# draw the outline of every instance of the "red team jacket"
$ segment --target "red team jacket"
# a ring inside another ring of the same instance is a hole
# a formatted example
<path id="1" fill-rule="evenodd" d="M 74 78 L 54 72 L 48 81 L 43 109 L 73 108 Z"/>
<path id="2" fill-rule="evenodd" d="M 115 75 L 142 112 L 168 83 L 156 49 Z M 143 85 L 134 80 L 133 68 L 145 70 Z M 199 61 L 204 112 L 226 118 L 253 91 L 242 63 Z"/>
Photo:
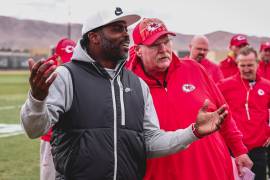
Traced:
<path id="1" fill-rule="evenodd" d="M 239 129 L 243 134 L 243 141 L 246 146 L 250 150 L 257 147 L 262 147 L 266 140 L 270 134 L 270 129 L 268 125 L 269 118 L 269 114 L 268 110 L 270 107 L 270 81 L 267 80 L 257 75 L 257 77 L 255 85 L 249 85 L 248 81 L 241 78 L 239 72 L 237 74 L 221 81 L 218 85 L 228 104 L 230 108 L 233 117 Z"/>
<path id="2" fill-rule="evenodd" d="M 237 65 L 235 61 L 235 58 L 231 56 L 228 56 L 227 58 L 221 61 L 219 65 L 224 77 L 225 78 L 226 78 L 235 74 L 238 72 L 239 72 Z"/>
<path id="3" fill-rule="evenodd" d="M 207 59 L 202 59 L 200 63 L 206 70 L 216 83 L 220 81 L 222 78 L 223 80 L 223 75 L 218 65 L 214 64 L 214 63 Z"/>
<path id="4" fill-rule="evenodd" d="M 258 73 L 260 76 L 264 78 L 270 80 L 270 63 L 268 62 L 266 62 L 262 60 L 259 62 Z"/>
<path id="5" fill-rule="evenodd" d="M 139 60 L 133 54 L 127 64 L 127 68 L 132 70 L 136 74 L 142 78 L 149 86 L 154 103 L 159 119 L 161 129 L 168 131 L 173 131 L 181 128 L 185 128 L 195 122 L 197 114 L 206 99 L 210 99 L 211 103 L 208 110 L 213 111 L 225 103 L 223 97 L 213 81 L 202 67 L 196 62 L 192 60 L 179 60 L 177 56 L 173 55 L 173 59 L 168 71 L 166 78 L 166 83 L 160 83 L 155 79 L 146 75 Z M 248 152 L 242 141 L 242 134 L 237 128 L 235 123 L 231 118 L 229 114 L 222 126 L 220 131 L 203 138 L 193 143 L 185 150 L 175 154 L 165 157 L 151 159 L 147 161 L 147 168 L 145 180 L 175 180 L 179 179 L 194 180 L 210 180 L 214 179 L 225 180 L 234 180 L 233 175 L 231 159 L 228 149 L 228 145 L 236 156 Z"/>

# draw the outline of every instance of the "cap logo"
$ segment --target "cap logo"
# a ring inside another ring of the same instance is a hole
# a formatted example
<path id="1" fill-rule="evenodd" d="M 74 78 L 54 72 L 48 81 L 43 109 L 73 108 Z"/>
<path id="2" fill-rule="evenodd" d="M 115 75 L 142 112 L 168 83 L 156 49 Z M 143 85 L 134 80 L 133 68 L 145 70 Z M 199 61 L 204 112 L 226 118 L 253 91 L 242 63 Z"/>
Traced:
<path id="1" fill-rule="evenodd" d="M 115 15 L 118 16 L 122 14 L 123 14 L 123 12 L 121 8 L 120 7 L 116 7 L 115 11 Z"/>
<path id="2" fill-rule="evenodd" d="M 66 46 L 65 48 L 61 48 L 67 53 L 72 53 L 74 49 L 74 47 L 70 45 Z"/>
<path id="3" fill-rule="evenodd" d="M 164 31 L 168 31 L 167 30 L 165 26 L 161 21 L 154 19 L 155 20 L 150 19 L 146 19 L 148 20 L 145 20 L 143 24 L 141 25 L 141 29 L 140 31 L 141 37 L 143 41 L 148 38 L 154 34 L 158 32 Z"/>
<path id="4" fill-rule="evenodd" d="M 247 39 L 243 36 L 238 36 L 235 38 L 239 41 L 240 41 Z"/>
<path id="5" fill-rule="evenodd" d="M 162 24 L 153 22 L 149 24 L 148 23 L 147 30 L 150 31 L 154 31 L 160 27 L 162 26 L 160 25 Z"/>
<path id="6" fill-rule="evenodd" d="M 185 84 L 182 86 L 182 90 L 187 93 L 194 91 L 196 88 L 194 85 L 190 84 Z"/>

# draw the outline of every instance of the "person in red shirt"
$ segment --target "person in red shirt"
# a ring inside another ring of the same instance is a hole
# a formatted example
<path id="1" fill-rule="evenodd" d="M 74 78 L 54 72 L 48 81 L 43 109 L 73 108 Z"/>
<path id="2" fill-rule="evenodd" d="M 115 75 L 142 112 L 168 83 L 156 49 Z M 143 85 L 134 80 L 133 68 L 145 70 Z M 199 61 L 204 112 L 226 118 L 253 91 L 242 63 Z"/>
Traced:
<path id="1" fill-rule="evenodd" d="M 258 70 L 258 74 L 262 76 L 264 78 L 270 80 L 270 42 L 262 42 L 260 46 L 260 58 Z M 267 156 L 267 162 L 268 170 L 270 167 L 270 147 L 268 147 Z M 270 171 L 268 171 L 268 177 L 270 177 Z M 270 114 L 270 109 L 269 112 Z"/>
<path id="2" fill-rule="evenodd" d="M 209 50 L 209 42 L 207 38 L 207 37 L 200 35 L 196 35 L 198 36 L 194 36 L 189 46 L 190 51 L 190 55 L 189 58 L 194 60 L 201 64 L 206 70 L 216 83 L 222 79 L 223 79 L 223 75 L 218 65 L 217 65 L 206 58 L 207 55 Z"/>
<path id="3" fill-rule="evenodd" d="M 232 37 L 230 43 L 230 48 L 229 46 L 230 51 L 227 58 L 221 61 L 219 65 L 224 77 L 225 78 L 233 75 L 237 73 L 238 71 L 237 65 L 235 61 L 235 57 L 236 57 L 240 49 L 248 45 L 249 45 L 248 41 L 246 36 L 241 34 L 237 34 Z"/>
<path id="4" fill-rule="evenodd" d="M 255 180 L 266 180 L 266 148 L 270 143 L 270 129 L 268 125 L 269 119 L 269 115 L 268 110 L 270 107 L 270 81 L 266 80 L 256 73 L 258 67 L 257 56 L 257 52 L 251 47 L 244 47 L 239 53 L 236 60 L 238 65 L 239 73 L 221 81 L 218 85 L 228 104 L 230 108 L 233 117 L 238 127 L 243 134 L 243 142 L 247 147 L 249 151 L 248 153 L 254 164 L 252 169 L 256 175 Z"/>
<path id="5" fill-rule="evenodd" d="M 225 103 L 223 97 L 212 80 L 203 67 L 193 60 L 180 60 L 172 50 L 172 43 L 171 39 L 175 34 L 167 30 L 166 26 L 161 20 L 154 18 L 145 18 L 136 26 L 133 32 L 134 47 L 127 64 L 126 67 L 131 70 L 145 81 L 149 86 L 160 124 L 161 129 L 169 131 L 173 131 L 179 128 L 184 128 L 195 121 L 197 113 L 207 98 L 210 102 L 207 111 L 214 111 Z M 236 161 L 239 168 L 239 173 L 242 173 L 242 166 L 251 168 L 252 163 L 247 154 L 247 150 L 242 141 L 242 134 L 237 128 L 235 123 L 231 118 L 229 113 L 221 126 L 220 130 L 191 144 L 186 150 L 167 157 L 148 159 L 145 180 L 174 180 L 178 179 L 199 180 L 208 180 L 212 179 L 227 180 L 234 180 L 231 157 L 227 147 L 229 146 L 236 157 Z"/>
<path id="6" fill-rule="evenodd" d="M 260 60 L 258 69 L 258 73 L 263 77 L 269 80 L 270 80 L 270 42 L 263 42 L 260 47 Z"/>
<path id="7" fill-rule="evenodd" d="M 45 135 L 41 137 L 40 150 L 40 180 L 48 180 L 63 179 L 59 173 L 56 173 L 52 158 L 50 141 L 52 134 L 52 129 L 50 129 L 48 133 Z M 57 45 L 56 45 L 54 54 L 47 59 L 49 62 L 49 60 L 53 60 L 55 65 L 57 66 L 70 61 L 71 57 L 73 53 L 73 50 L 76 44 L 73 40 L 66 38 L 62 38 L 62 39 L 58 41 Z"/>

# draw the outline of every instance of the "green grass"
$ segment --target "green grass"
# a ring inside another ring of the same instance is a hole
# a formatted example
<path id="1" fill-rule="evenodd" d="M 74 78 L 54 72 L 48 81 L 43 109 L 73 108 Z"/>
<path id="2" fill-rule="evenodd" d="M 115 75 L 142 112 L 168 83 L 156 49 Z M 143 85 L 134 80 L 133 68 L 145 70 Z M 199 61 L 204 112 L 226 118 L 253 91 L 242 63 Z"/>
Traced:
<path id="1" fill-rule="evenodd" d="M 17 135 L 19 136 L 14 136 L 0 139 L 0 166 L 0 180 L 39 180 L 39 139 L 34 140 L 30 140 L 24 135 Z"/>
<path id="2" fill-rule="evenodd" d="M 29 89 L 28 80 L 29 73 L 27 71 L 23 72 L 18 72 L 14 71 L 16 72 L 1 72 L 0 75 L 0 123 L 19 123 L 19 113 L 20 109 L 19 108 L 24 102 L 27 96 L 27 93 Z"/>
<path id="3" fill-rule="evenodd" d="M 0 180 L 39 180 L 39 139 L 32 140 L 23 135 L 11 136 L 13 137 L 0 138 Z M 29 73 L 26 71 L 0 71 L 0 123 L 14 124 L 19 124 L 19 115 L 20 107 L 25 101 L 29 89 L 28 80 Z"/>

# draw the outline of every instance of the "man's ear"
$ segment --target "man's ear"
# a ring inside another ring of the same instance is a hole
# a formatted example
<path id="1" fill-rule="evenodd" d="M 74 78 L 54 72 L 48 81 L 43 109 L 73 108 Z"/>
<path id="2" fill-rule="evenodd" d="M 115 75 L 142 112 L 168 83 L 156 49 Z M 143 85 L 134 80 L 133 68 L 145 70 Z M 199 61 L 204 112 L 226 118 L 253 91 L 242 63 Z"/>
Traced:
<path id="1" fill-rule="evenodd" d="M 140 46 L 141 45 L 134 45 L 134 50 L 137 56 L 140 57 L 142 56 L 142 50 Z"/>
<path id="2" fill-rule="evenodd" d="M 193 45 L 189 44 L 189 51 L 191 51 L 192 46 Z"/>
<path id="3" fill-rule="evenodd" d="M 88 38 L 90 42 L 94 44 L 98 44 L 100 41 L 100 37 L 99 33 L 95 32 L 89 32 L 88 34 Z"/>

